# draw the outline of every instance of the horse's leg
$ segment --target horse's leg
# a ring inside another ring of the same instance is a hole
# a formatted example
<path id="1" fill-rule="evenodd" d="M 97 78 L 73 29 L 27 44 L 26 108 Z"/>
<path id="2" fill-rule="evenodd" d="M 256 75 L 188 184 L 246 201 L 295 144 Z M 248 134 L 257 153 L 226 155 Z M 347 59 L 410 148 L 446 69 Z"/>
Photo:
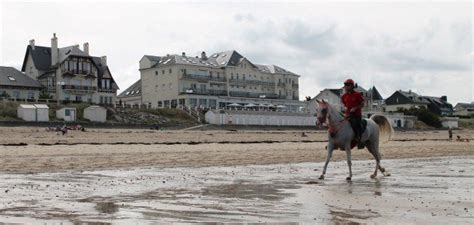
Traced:
<path id="1" fill-rule="evenodd" d="M 373 156 L 376 162 L 375 170 L 373 174 L 369 177 L 373 178 L 371 179 L 376 178 L 378 169 L 380 168 L 380 159 L 376 152 L 375 152 L 377 147 L 376 147 L 374 142 L 369 142 L 369 145 L 368 143 L 367 147 L 369 151 Z"/>
<path id="2" fill-rule="evenodd" d="M 376 170 L 374 174 L 374 179 L 377 173 L 377 168 L 379 169 L 381 173 L 385 176 L 390 176 L 390 173 L 386 172 L 385 168 L 381 166 L 381 162 L 380 164 L 381 158 L 380 152 L 379 150 L 380 148 L 378 140 L 374 142 L 373 149 L 371 152 L 373 151 L 373 154 L 376 159 L 377 164 L 376 166 Z"/>
<path id="3" fill-rule="evenodd" d="M 324 179 L 325 174 L 327 169 L 328 164 L 332 156 L 334 148 L 334 146 L 332 142 L 328 142 L 327 149 L 327 158 L 324 166 L 323 171 L 320 177 L 319 178 L 320 180 Z"/>
<path id="4" fill-rule="evenodd" d="M 347 159 L 347 163 L 349 168 L 349 177 L 346 178 L 346 180 L 350 181 L 352 176 L 352 172 L 351 168 L 352 164 L 351 161 L 351 151 L 350 142 L 345 148 L 346 155 Z"/>

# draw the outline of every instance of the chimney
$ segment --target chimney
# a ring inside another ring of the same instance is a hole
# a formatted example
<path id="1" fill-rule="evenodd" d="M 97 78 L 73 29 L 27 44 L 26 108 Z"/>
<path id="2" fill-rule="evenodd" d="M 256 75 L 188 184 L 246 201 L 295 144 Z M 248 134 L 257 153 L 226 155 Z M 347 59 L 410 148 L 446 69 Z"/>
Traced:
<path id="1" fill-rule="evenodd" d="M 207 57 L 205 51 L 202 51 L 201 56 L 201 57 L 203 60 L 207 60 Z"/>
<path id="2" fill-rule="evenodd" d="M 103 66 L 107 66 L 107 56 L 102 56 L 101 59 L 101 63 Z"/>
<path id="3" fill-rule="evenodd" d="M 182 52 L 182 56 L 185 57 L 186 57 L 186 56 L 185 52 Z"/>
<path id="4" fill-rule="evenodd" d="M 446 102 L 447 102 L 447 96 L 441 96 L 441 99 Z"/>
<path id="5" fill-rule="evenodd" d="M 88 44 L 87 42 L 83 44 L 83 50 L 85 54 L 89 55 L 89 42 Z"/>
<path id="6" fill-rule="evenodd" d="M 58 40 L 56 36 L 56 32 L 55 34 L 54 32 L 53 37 L 51 40 L 51 62 L 52 66 L 55 66 L 58 62 Z"/>
<path id="7" fill-rule="evenodd" d="M 29 42 L 29 44 L 34 51 L 35 48 L 35 40 L 33 39 L 32 38 Z"/>

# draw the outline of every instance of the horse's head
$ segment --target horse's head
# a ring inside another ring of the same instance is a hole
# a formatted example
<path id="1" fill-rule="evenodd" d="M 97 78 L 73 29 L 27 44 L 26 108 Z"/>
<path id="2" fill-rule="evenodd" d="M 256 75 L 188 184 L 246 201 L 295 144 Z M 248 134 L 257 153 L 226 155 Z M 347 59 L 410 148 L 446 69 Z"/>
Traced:
<path id="1" fill-rule="evenodd" d="M 316 99 L 317 104 L 317 125 L 320 126 L 325 123 L 326 123 L 327 116 L 329 111 L 329 104 L 323 100 L 320 101 Z"/>

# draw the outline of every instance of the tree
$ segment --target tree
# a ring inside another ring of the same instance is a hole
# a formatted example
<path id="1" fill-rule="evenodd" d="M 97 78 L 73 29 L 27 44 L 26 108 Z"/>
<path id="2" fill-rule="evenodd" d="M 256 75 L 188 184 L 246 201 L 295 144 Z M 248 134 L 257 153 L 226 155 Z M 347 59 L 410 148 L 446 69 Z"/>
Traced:
<path id="1" fill-rule="evenodd" d="M 3 98 L 10 98 L 10 96 L 5 90 L 4 92 L 0 94 L 0 97 Z"/>
<path id="2" fill-rule="evenodd" d="M 39 95 L 39 99 L 52 99 L 52 97 L 48 92 L 46 89 L 42 89 Z"/>

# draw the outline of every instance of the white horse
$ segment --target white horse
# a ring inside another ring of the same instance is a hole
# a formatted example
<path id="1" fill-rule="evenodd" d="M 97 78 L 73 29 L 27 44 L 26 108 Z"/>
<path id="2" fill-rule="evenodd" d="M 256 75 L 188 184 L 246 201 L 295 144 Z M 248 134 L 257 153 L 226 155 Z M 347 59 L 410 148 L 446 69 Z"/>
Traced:
<path id="1" fill-rule="evenodd" d="M 341 113 L 333 109 L 330 104 L 322 100 L 323 101 L 316 100 L 318 104 L 317 111 L 317 125 L 320 126 L 327 121 L 328 129 L 328 134 L 327 157 L 322 174 L 318 179 L 324 179 L 327 167 L 332 155 L 334 149 L 340 149 L 346 152 L 348 166 L 349 168 L 349 176 L 345 179 L 350 181 L 352 176 L 351 163 L 351 143 L 354 137 L 354 133 L 349 121 L 343 117 Z M 379 135 L 384 142 L 391 140 L 394 134 L 393 128 L 386 117 L 382 115 L 374 115 L 369 119 L 367 119 L 367 126 L 364 132 L 361 136 L 361 142 L 364 142 L 369 152 L 374 156 L 376 163 L 375 172 L 370 176 L 374 179 L 377 175 L 378 168 L 384 176 L 390 176 L 380 164 L 381 156 L 379 150 Z"/>

